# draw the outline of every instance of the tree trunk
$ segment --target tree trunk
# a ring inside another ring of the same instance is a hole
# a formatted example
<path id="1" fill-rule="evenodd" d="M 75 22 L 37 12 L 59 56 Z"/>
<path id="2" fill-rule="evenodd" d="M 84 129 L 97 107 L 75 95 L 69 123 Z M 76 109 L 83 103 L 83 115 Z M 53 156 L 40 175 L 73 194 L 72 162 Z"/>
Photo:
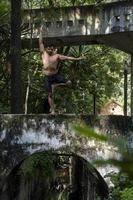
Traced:
<path id="1" fill-rule="evenodd" d="M 21 0 L 11 0 L 11 113 L 15 114 L 16 113 L 22 113 L 23 108 L 22 107 L 22 90 L 21 71 L 21 26 Z"/>

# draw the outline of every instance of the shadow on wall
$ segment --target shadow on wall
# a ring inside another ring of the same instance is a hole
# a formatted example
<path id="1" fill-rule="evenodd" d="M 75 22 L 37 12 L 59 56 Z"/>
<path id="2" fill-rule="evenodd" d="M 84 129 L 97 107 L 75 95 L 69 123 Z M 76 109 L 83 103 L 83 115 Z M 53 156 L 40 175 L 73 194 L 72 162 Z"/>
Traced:
<path id="1" fill-rule="evenodd" d="M 31 156 L 22 162 L 14 168 L 8 177 L 1 191 L 0 198 L 2 200 L 46 200 L 56 200 L 60 199 L 67 200 L 87 200 L 89 197 L 89 200 L 95 200 L 97 194 L 103 199 L 108 196 L 108 188 L 106 184 L 100 174 L 86 161 L 82 158 L 76 155 L 72 154 L 68 154 L 60 153 L 60 154 L 47 151 L 48 152 L 37 153 Z"/>

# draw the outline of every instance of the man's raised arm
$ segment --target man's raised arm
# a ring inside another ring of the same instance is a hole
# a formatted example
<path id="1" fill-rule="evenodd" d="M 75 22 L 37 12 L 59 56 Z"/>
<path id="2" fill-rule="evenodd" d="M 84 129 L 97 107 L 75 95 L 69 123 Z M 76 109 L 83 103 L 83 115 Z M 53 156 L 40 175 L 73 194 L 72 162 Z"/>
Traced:
<path id="1" fill-rule="evenodd" d="M 43 26 L 40 27 L 39 38 L 39 49 L 42 54 L 44 51 L 44 46 L 43 41 L 42 32 Z"/>
<path id="2" fill-rule="evenodd" d="M 58 54 L 58 58 L 61 60 L 76 60 L 74 61 L 79 60 L 85 59 L 85 57 L 77 57 L 79 58 L 74 57 L 66 56 Z"/>

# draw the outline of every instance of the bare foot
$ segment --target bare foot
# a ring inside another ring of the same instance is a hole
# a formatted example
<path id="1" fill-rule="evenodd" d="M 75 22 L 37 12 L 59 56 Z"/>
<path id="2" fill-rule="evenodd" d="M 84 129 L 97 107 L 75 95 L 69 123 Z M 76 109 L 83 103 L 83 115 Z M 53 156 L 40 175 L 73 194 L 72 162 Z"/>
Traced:
<path id="1" fill-rule="evenodd" d="M 48 113 L 54 115 L 55 114 L 55 110 L 50 110 L 50 113 Z"/>

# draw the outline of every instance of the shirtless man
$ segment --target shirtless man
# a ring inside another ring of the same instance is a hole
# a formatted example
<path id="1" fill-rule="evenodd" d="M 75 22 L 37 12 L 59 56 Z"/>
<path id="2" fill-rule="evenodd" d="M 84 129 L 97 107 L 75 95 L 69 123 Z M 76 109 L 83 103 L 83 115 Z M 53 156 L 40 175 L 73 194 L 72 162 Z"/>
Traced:
<path id="1" fill-rule="evenodd" d="M 66 79 L 62 76 L 58 74 L 58 64 L 60 61 L 67 60 L 79 60 L 83 59 L 83 57 L 79 57 L 79 58 L 72 57 L 61 55 L 57 53 L 57 48 L 56 48 L 52 46 L 46 48 L 43 42 L 42 33 L 42 25 L 40 29 L 39 40 L 39 47 L 42 59 L 43 65 L 43 74 L 45 75 L 44 78 L 45 86 L 48 93 L 48 101 L 50 108 L 51 113 L 54 113 L 54 107 L 53 94 L 53 90 L 54 86 L 61 85 L 67 85 L 67 86 L 71 85 L 71 81 Z"/>

